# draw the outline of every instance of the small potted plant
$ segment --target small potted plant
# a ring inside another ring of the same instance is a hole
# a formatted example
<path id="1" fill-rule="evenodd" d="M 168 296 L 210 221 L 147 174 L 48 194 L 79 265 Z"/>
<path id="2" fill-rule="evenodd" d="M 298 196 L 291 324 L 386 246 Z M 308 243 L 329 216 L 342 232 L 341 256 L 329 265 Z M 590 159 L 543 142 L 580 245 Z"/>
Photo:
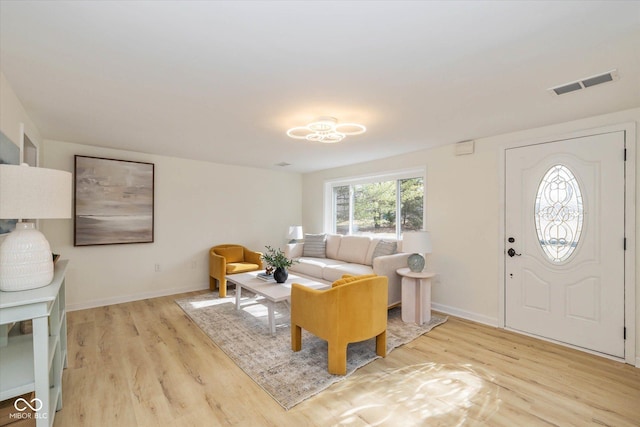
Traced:
<path id="1" fill-rule="evenodd" d="M 263 261 L 269 266 L 275 268 L 273 275 L 277 283 L 283 283 L 287 280 L 288 274 L 287 268 L 291 267 L 296 261 L 293 260 L 286 257 L 283 251 L 278 248 L 273 248 L 270 246 L 264 246 L 267 250 L 262 256 Z"/>

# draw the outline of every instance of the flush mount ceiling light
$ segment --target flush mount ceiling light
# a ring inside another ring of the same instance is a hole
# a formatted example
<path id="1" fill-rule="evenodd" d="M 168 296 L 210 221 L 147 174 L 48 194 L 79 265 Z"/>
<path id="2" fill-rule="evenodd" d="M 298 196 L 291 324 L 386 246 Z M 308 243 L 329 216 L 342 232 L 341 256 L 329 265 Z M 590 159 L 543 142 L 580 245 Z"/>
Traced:
<path id="1" fill-rule="evenodd" d="M 305 126 L 291 128 L 287 131 L 287 135 L 295 139 L 304 139 L 310 141 L 329 143 L 337 143 L 344 139 L 346 136 L 362 134 L 366 131 L 366 127 L 362 125 L 354 123 L 346 123 L 338 124 L 336 119 L 332 117 L 322 117 L 316 121 Z"/>

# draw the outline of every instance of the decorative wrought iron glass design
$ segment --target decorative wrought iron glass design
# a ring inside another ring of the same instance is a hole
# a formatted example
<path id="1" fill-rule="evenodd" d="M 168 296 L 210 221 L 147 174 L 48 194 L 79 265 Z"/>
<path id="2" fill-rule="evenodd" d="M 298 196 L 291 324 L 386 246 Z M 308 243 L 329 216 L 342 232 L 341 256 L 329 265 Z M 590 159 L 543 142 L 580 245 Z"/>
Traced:
<path id="1" fill-rule="evenodd" d="M 550 262 L 561 263 L 567 260 L 576 249 L 582 230 L 584 215 L 582 192 L 574 174 L 565 166 L 560 163 L 551 167 L 544 176 L 539 185 L 535 202 L 535 224 L 539 243 Z"/>

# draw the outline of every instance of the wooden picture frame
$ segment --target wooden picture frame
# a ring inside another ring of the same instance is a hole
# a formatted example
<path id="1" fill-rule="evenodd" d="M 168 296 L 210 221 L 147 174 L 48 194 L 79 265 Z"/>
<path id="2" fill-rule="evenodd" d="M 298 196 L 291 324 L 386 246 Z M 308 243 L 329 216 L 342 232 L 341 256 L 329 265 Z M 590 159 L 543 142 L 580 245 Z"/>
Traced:
<path id="1" fill-rule="evenodd" d="M 154 242 L 154 164 L 141 162 L 75 155 L 74 162 L 74 246 L 106 245 L 113 244 L 150 243 Z"/>

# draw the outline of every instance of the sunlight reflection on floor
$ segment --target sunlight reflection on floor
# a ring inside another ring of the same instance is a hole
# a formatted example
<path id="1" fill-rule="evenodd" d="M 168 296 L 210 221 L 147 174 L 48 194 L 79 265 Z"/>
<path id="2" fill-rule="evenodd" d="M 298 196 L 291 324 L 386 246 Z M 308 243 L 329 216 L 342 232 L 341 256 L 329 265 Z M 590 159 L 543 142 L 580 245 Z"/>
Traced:
<path id="1" fill-rule="evenodd" d="M 241 299 L 241 309 L 246 312 L 257 318 L 264 318 L 267 323 L 268 311 L 267 302 L 262 298 L 257 297 L 249 291 L 243 290 L 243 296 Z M 231 295 L 223 298 L 214 297 L 199 301 L 195 301 L 189 302 L 192 308 L 197 309 L 224 304 L 235 304 L 235 296 Z M 280 312 L 280 306 L 276 307 L 275 314 L 276 321 L 284 314 Z"/>
<path id="2" fill-rule="evenodd" d="M 426 363 L 351 378 L 347 381 L 336 385 L 330 392 L 340 395 L 349 396 L 351 409 L 341 414 L 339 425 L 346 426 L 377 425 L 436 425 L 459 426 L 475 422 L 480 423 L 497 411 L 500 403 L 498 396 L 498 386 L 494 384 L 492 376 L 468 365 Z M 355 387 L 359 390 L 356 394 L 352 390 L 346 391 Z"/>
<path id="3" fill-rule="evenodd" d="M 189 302 L 190 305 L 195 309 L 203 308 L 205 307 L 218 305 L 227 303 L 227 305 L 230 301 L 228 299 L 224 298 L 213 298 L 209 299 L 205 299 L 207 300 Z"/>

